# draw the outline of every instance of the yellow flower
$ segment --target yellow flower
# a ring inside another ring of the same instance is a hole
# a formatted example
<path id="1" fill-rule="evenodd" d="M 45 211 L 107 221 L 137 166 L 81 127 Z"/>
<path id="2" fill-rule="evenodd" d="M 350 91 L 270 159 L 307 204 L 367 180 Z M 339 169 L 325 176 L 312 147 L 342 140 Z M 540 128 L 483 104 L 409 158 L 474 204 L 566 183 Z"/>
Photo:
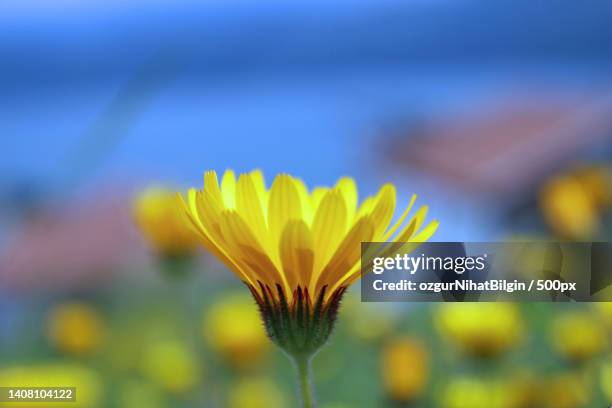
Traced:
<path id="1" fill-rule="evenodd" d="M 574 239 L 591 239 L 600 231 L 601 212 L 612 205 L 612 170 L 604 166 L 590 166 L 576 169 L 568 174 L 556 177 L 546 184 L 542 190 L 540 197 L 540 204 L 546 219 L 556 233 L 565 238 Z"/>
<path id="2" fill-rule="evenodd" d="M 230 294 L 221 301 L 213 305 L 206 313 L 204 324 L 204 335 L 214 350 L 218 352 L 236 368 L 245 368 L 258 361 L 268 348 L 268 342 L 259 317 L 250 297 L 240 294 Z"/>
<path id="3" fill-rule="evenodd" d="M 592 304 L 598 316 L 608 330 L 612 332 L 612 302 L 595 302 Z"/>
<path id="4" fill-rule="evenodd" d="M 276 385 L 270 380 L 266 378 L 249 378 L 241 380 L 230 388 L 228 399 L 228 408 L 283 408 L 288 406 L 283 395 Z"/>
<path id="5" fill-rule="evenodd" d="M 413 401 L 421 395 L 427 383 L 429 372 L 429 359 L 427 351 L 421 342 L 407 337 L 395 339 L 384 347 L 381 360 L 383 384 L 387 394 L 393 401 L 402 402 L 408 402 Z"/>
<path id="6" fill-rule="evenodd" d="M 260 308 L 268 334 L 277 344 L 290 353 L 311 354 L 325 342 L 331 331 L 341 297 L 348 286 L 360 277 L 360 243 L 368 241 L 426 241 L 437 229 L 437 222 L 432 222 L 422 229 L 428 207 L 422 207 L 413 217 L 407 217 L 416 197 L 395 223 L 391 226 L 396 204 L 395 186 L 388 184 L 382 187 L 376 196 L 367 198 L 359 206 L 355 182 L 349 178 L 341 178 L 334 187 L 309 190 L 300 179 L 285 174 L 277 175 L 270 189 L 266 188 L 262 173 L 255 170 L 236 179 L 233 171 L 229 170 L 224 173 L 220 186 L 215 171 L 205 172 L 203 190 L 190 189 L 186 200 L 180 195 L 187 221 L 198 234 L 206 248 L 226 264 L 250 289 Z"/>
<path id="7" fill-rule="evenodd" d="M 61 408 L 94 408 L 102 405 L 101 401 L 103 396 L 101 379 L 97 373 L 81 365 L 62 363 L 47 363 L 34 365 L 8 367 L 0 368 L 0 386 L 5 387 L 76 387 L 76 401 L 63 403 L 59 402 L 45 405 L 37 403 L 26 406 L 51 406 Z M 0 406 L 5 407 L 25 407 L 24 403 L 3 403 Z"/>
<path id="8" fill-rule="evenodd" d="M 440 305 L 437 311 L 436 321 L 438 329 L 450 340 L 457 343 L 470 355 L 485 357 L 490 357 L 498 355 L 511 347 L 520 340 L 522 333 L 522 324 L 518 308 L 512 303 L 452 303 Z"/>
<path id="9" fill-rule="evenodd" d="M 141 232 L 155 251 L 159 254 L 165 256 L 180 256 L 193 254 L 198 244 L 197 237 L 185 224 L 179 211 L 174 192 L 158 188 L 149 188 L 138 195 L 134 201 L 133 210 L 135 221 Z"/>
<path id="10" fill-rule="evenodd" d="M 595 204 L 600 209 L 604 209 L 612 205 L 612 166 L 600 164 L 598 165 L 591 165 L 577 168 L 573 173 L 574 177 L 581 183 Z"/>
<path id="11" fill-rule="evenodd" d="M 515 408 L 516 406 L 514 391 L 510 384 L 500 380 L 485 381 L 478 379 L 465 377 L 452 380 L 443 391 L 442 396 L 442 407 L 447 408 Z"/>
<path id="12" fill-rule="evenodd" d="M 82 355 L 97 351 L 103 342 L 105 328 L 102 320 L 95 309 L 85 303 L 77 302 L 63 303 L 51 310 L 47 319 L 47 331 L 50 342 L 58 349 L 64 352 Z"/>
<path id="13" fill-rule="evenodd" d="M 191 391 L 198 383 L 200 379 L 200 369 L 197 363 L 196 356 L 180 342 L 175 340 L 162 340 L 149 343 L 143 351 L 142 368 L 144 373 L 150 380 L 169 392 L 176 394 L 182 394 Z"/>
<path id="14" fill-rule="evenodd" d="M 540 404 L 543 408 L 579 408 L 588 406 L 592 396 L 588 382 L 581 378 L 576 374 L 562 373 L 547 379 L 541 388 L 542 394 Z"/>
<path id="15" fill-rule="evenodd" d="M 585 312 L 571 312 L 557 317 L 553 322 L 552 333 L 551 333 L 553 344 L 557 351 L 568 359 L 575 361 L 584 361 L 594 357 L 604 351 L 607 346 L 607 334 L 601 322 L 589 313 Z"/>

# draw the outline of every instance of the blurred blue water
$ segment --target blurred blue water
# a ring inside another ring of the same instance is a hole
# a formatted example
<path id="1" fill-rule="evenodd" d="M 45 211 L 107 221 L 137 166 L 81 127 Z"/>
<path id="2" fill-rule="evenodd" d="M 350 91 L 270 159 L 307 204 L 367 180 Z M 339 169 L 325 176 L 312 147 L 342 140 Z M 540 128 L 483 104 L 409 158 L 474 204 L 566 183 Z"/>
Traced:
<path id="1" fill-rule="evenodd" d="M 527 0 L 509 1 L 374 1 L 370 0 L 331 2 L 315 1 L 289 3 L 277 1 L 249 2 L 143 2 L 132 0 L 125 2 L 101 2 L 49 5 L 34 1 L 5 1 L 0 7 L 0 47 L 2 58 L 2 84 L 4 89 L 93 81 L 103 78 L 124 76 L 160 55 L 176 59 L 185 75 L 207 76 L 248 75 L 264 72 L 286 73 L 295 71 L 310 72 L 340 66 L 367 66 L 419 61 L 443 63 L 532 60 L 555 62 L 572 61 L 595 62 L 612 58 L 611 37 L 612 4 L 605 1 L 578 2 L 566 0 L 552 2 Z"/>
<path id="2" fill-rule="evenodd" d="M 579 3 L 567 0 L 551 2 L 522 0 L 509 2 L 465 1 L 402 2 L 392 1 L 291 2 L 141 2 L 132 0 L 127 2 L 60 3 L 53 5 L 35 1 L 5 1 L 0 7 L 0 121 L 5 159 L 1 164 L 4 177 L 31 171 L 31 177 L 53 174 L 69 150 L 117 98 L 146 95 L 125 108 L 131 114 L 129 134 L 108 160 L 121 167 L 131 161 L 136 166 L 164 167 L 172 178 L 193 171 L 193 167 L 261 166 L 273 171 L 284 170 L 334 176 L 346 169 L 358 145 L 352 141 L 372 124 L 365 119 L 404 110 L 410 105 L 417 109 L 429 109 L 432 99 L 443 104 L 450 99 L 469 98 L 468 92 L 494 82 L 506 86 L 509 72 L 515 80 L 535 65 L 541 77 L 560 75 L 560 81 L 582 81 L 609 70 L 612 53 L 612 3 L 601 1 Z M 132 80 L 150 76 L 126 96 L 121 94 Z M 316 166 L 300 158 L 317 157 Z M 314 182 L 328 181 L 316 176 Z"/>
<path id="3" fill-rule="evenodd" d="M 369 193 L 388 176 L 375 155 L 381 127 L 394 118 L 459 110 L 492 93 L 537 87 L 598 89 L 611 83 L 612 4 L 604 1 L 582 2 L 567 1 L 457 1 L 409 2 L 360 0 L 335 2 L 179 2 L 100 2 L 51 6 L 36 1 L 3 2 L 0 9 L 0 193 L 22 191 L 24 183 L 46 194 L 68 197 L 76 191 L 90 190 L 103 183 L 153 179 L 184 185 L 200 184 L 202 170 L 232 167 L 240 171 L 259 167 L 269 174 L 287 171 L 301 176 L 310 184 L 330 183 L 345 173 L 355 176 Z M 447 208 L 450 218 L 457 210 L 440 190 L 418 186 L 431 192 L 427 198 Z M 467 216 L 466 225 L 448 234 L 480 230 Z M 412 191 L 419 184 L 408 180 L 405 190 Z"/>

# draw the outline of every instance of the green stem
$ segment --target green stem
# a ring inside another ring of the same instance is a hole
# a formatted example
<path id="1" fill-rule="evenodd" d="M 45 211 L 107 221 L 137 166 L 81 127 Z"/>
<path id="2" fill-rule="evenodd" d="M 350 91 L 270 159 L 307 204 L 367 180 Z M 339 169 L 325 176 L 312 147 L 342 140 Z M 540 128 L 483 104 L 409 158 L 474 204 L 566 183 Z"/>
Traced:
<path id="1" fill-rule="evenodd" d="M 311 374 L 311 356 L 292 356 L 297 370 L 299 391 L 301 398 L 303 408 L 313 408 L 316 406 L 314 396 Z"/>

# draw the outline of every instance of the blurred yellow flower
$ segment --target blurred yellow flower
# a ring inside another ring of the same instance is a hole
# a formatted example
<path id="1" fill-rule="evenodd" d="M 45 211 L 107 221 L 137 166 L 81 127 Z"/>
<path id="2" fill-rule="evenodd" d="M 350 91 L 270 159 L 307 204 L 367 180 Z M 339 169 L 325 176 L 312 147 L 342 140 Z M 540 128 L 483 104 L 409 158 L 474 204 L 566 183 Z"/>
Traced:
<path id="1" fill-rule="evenodd" d="M 607 334 L 601 322 L 590 313 L 574 311 L 560 315 L 553 322 L 551 336 L 554 347 L 559 353 L 568 359 L 574 361 L 584 361 L 594 357 L 602 352 L 606 349 L 608 343 Z"/>
<path id="2" fill-rule="evenodd" d="M 134 201 L 133 206 L 134 219 L 141 232 L 155 251 L 160 255 L 168 257 L 189 255 L 195 252 L 198 242 L 197 236 L 186 226 L 179 211 L 174 192 L 158 188 L 150 188 L 139 193 Z"/>
<path id="3" fill-rule="evenodd" d="M 609 165 L 588 165 L 590 166 L 579 167 L 573 172 L 573 176 L 580 182 L 592 200 L 599 209 L 604 209 L 612 206 L 612 167 Z"/>
<path id="4" fill-rule="evenodd" d="M 213 349 L 237 368 L 245 368 L 257 362 L 269 348 L 269 344 L 259 316 L 251 298 L 245 294 L 237 293 L 225 295 L 222 300 L 212 305 L 206 312 L 204 320 L 204 335 Z"/>
<path id="5" fill-rule="evenodd" d="M 420 341 L 407 337 L 402 337 L 393 340 L 384 346 L 381 358 L 381 366 L 383 385 L 386 393 L 393 401 L 400 402 L 411 402 L 419 398 L 426 386 L 429 376 L 429 358 L 428 353 L 424 346 Z"/>
<path id="6" fill-rule="evenodd" d="M 157 340 L 146 345 L 142 357 L 142 371 L 150 380 L 165 390 L 175 394 L 183 394 L 189 392 L 199 384 L 201 375 L 198 359 L 183 343 L 177 340 Z"/>
<path id="7" fill-rule="evenodd" d="M 509 382 L 497 380 L 492 380 L 484 381 L 479 379 L 466 377 L 460 377 L 450 381 L 444 390 L 441 397 L 441 406 L 444 408 L 516 408 L 516 397 L 513 388 Z"/>
<path id="8" fill-rule="evenodd" d="M 266 378 L 249 378 L 239 380 L 236 384 L 232 385 L 229 391 L 228 400 L 228 408 L 284 408 L 288 406 L 282 393 L 274 382 Z"/>
<path id="9" fill-rule="evenodd" d="M 497 302 L 498 303 L 448 303 L 440 305 L 436 312 L 436 325 L 440 332 L 452 342 L 456 343 L 470 355 L 484 357 L 493 357 L 509 349 L 521 339 L 523 327 L 519 309 L 514 304 Z"/>
<path id="10" fill-rule="evenodd" d="M 541 391 L 540 406 L 543 408 L 577 408 L 588 407 L 592 397 L 589 384 L 583 379 L 576 374 L 562 373 L 549 378 L 542 384 Z"/>
<path id="11" fill-rule="evenodd" d="M 46 321 L 47 334 L 50 341 L 56 348 L 63 352 L 73 354 L 83 355 L 94 352 L 99 349 L 103 341 L 105 334 L 105 326 L 100 316 L 94 308 L 85 303 L 79 302 L 69 302 L 60 304 L 52 309 L 49 314 Z"/>
<path id="12" fill-rule="evenodd" d="M 102 405 L 103 392 L 101 379 L 97 373 L 81 365 L 64 363 L 41 363 L 34 365 L 17 366 L 0 368 L 0 386 L 5 387 L 76 387 L 76 401 L 63 403 L 52 403 L 53 407 L 62 408 L 94 408 Z M 0 403 L 1 407 L 25 407 L 24 402 L 18 403 Z M 31 402 L 29 406 L 43 406 L 40 404 Z"/>
<path id="13" fill-rule="evenodd" d="M 612 302 L 594 302 L 592 304 L 594 308 L 597 315 L 609 331 L 612 332 Z"/>
<path id="14" fill-rule="evenodd" d="M 592 166 L 577 169 L 565 175 L 558 176 L 547 183 L 543 188 L 540 195 L 540 203 L 545 219 L 557 234 L 564 238 L 586 240 L 593 239 L 600 230 L 600 219 L 602 210 L 608 208 L 612 205 L 612 174 L 611 169 L 604 166 Z"/>
<path id="15" fill-rule="evenodd" d="M 310 191 L 300 179 L 284 174 L 278 175 L 268 190 L 260 171 L 243 174 L 237 179 L 233 171 L 227 170 L 219 184 L 215 171 L 205 172 L 203 190 L 190 189 L 186 199 L 179 195 L 187 221 L 198 234 L 206 248 L 226 264 L 250 289 L 259 305 L 269 336 L 280 346 L 291 354 L 311 354 L 326 341 L 334 322 L 340 299 L 346 288 L 360 276 L 360 243 L 368 241 L 426 241 L 435 231 L 438 225 L 435 220 L 422 229 L 428 207 L 422 207 L 413 217 L 407 217 L 415 198 L 394 225 L 390 225 L 397 205 L 394 185 L 384 185 L 376 196 L 367 198 L 359 207 L 355 181 L 349 178 L 341 178 L 333 188 L 316 188 Z M 295 324 L 279 324 L 285 318 L 292 320 Z M 293 330 L 291 336 L 285 330 Z M 315 313 L 322 315 L 313 319 Z M 286 311 L 288 316 L 280 317 Z"/>

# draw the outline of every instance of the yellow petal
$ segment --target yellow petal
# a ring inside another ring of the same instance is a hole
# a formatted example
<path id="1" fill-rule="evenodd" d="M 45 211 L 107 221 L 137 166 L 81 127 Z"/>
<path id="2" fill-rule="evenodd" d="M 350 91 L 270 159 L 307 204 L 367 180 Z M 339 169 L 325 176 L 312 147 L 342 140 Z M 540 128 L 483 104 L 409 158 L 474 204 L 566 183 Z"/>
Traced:
<path id="1" fill-rule="evenodd" d="M 223 203 L 213 198 L 214 192 L 207 190 L 194 192 L 190 190 L 189 195 L 189 202 L 192 213 L 197 214 L 199 220 L 205 229 L 218 240 L 220 235 L 219 221 L 221 212 L 223 211 Z"/>
<path id="2" fill-rule="evenodd" d="M 293 178 L 293 180 L 297 189 L 300 199 L 301 208 L 302 212 L 302 216 L 308 226 L 312 223 L 313 213 L 310 196 L 309 195 L 308 190 L 305 184 L 301 179 L 297 178 Z"/>
<path id="3" fill-rule="evenodd" d="M 395 187 L 390 184 L 385 184 L 380 190 L 375 200 L 375 203 L 370 213 L 375 226 L 374 240 L 379 239 L 387 228 L 393 216 L 396 203 L 396 194 Z"/>
<path id="4" fill-rule="evenodd" d="M 189 205 L 191 213 L 196 217 L 203 231 L 211 242 L 221 250 L 228 254 L 227 246 L 222 236 L 219 224 L 220 220 L 220 215 L 222 211 L 222 204 L 212 199 L 210 191 L 194 191 L 193 189 L 189 191 Z"/>
<path id="5" fill-rule="evenodd" d="M 343 177 L 337 182 L 336 186 L 341 192 L 345 202 L 347 211 L 347 219 L 349 224 L 353 223 L 353 218 L 357 210 L 357 206 L 358 198 L 357 188 L 355 182 L 352 178 L 347 177 Z"/>
<path id="6" fill-rule="evenodd" d="M 271 245 L 277 248 L 281 233 L 285 226 L 289 220 L 297 220 L 301 219 L 301 205 L 298 190 L 292 178 L 288 175 L 278 175 L 275 179 L 271 188 L 269 196 L 268 209 L 268 223 L 269 235 L 272 242 Z"/>
<path id="7" fill-rule="evenodd" d="M 327 192 L 321 202 L 315 215 L 312 226 L 313 236 L 315 248 L 315 261 L 313 278 L 316 279 L 316 277 L 327 263 L 343 238 L 347 228 L 347 224 L 346 205 L 339 190 L 333 189 Z"/>
<path id="8" fill-rule="evenodd" d="M 427 213 L 428 206 L 423 206 L 411 220 L 401 233 L 393 240 L 395 244 L 389 243 L 389 245 L 383 247 L 379 246 L 370 246 L 372 250 L 362 254 L 362 260 L 366 263 L 362 266 L 358 265 L 352 269 L 350 273 L 343 277 L 340 281 L 347 285 L 351 284 L 361 276 L 361 267 L 368 269 L 371 265 L 375 256 L 387 257 L 397 253 L 410 253 L 417 249 L 421 243 L 426 242 L 435 232 L 439 224 L 437 220 L 431 221 L 427 226 L 417 233 L 418 230 L 422 224 Z M 377 248 L 377 252 L 372 251 Z"/>
<path id="9" fill-rule="evenodd" d="M 211 237 L 198 219 L 197 214 L 193 214 L 189 206 L 185 201 L 183 196 L 179 193 L 177 193 L 177 198 L 182 209 L 181 213 L 185 219 L 186 225 L 193 230 L 201 241 L 204 247 L 207 249 L 237 275 L 239 279 L 252 285 L 255 283 L 250 278 L 248 273 L 229 257 L 221 245 L 214 242 Z"/>
<path id="10" fill-rule="evenodd" d="M 268 193 L 266 189 L 265 180 L 263 174 L 260 170 L 253 170 L 250 174 L 252 180 L 254 185 L 257 192 L 257 195 L 259 199 L 261 207 L 264 212 L 264 218 L 267 222 L 268 197 Z"/>
<path id="11" fill-rule="evenodd" d="M 420 215 L 412 219 L 408 225 L 404 233 L 405 239 L 396 239 L 394 244 L 390 243 L 386 246 L 382 248 L 378 248 L 380 252 L 374 253 L 371 251 L 362 254 L 362 259 L 365 263 L 362 267 L 369 269 L 375 256 L 387 257 L 397 253 L 410 253 L 416 250 L 421 244 L 431 238 L 437 229 L 440 223 L 436 220 L 431 221 L 427 226 L 417 233 L 416 232 L 422 224 L 427 207 L 423 207 L 420 211 Z M 349 285 L 359 278 L 362 270 L 358 267 L 353 269 L 349 275 L 343 279 Z"/>
<path id="12" fill-rule="evenodd" d="M 311 197 L 311 206 L 313 210 L 313 213 L 317 213 L 316 212 L 323 198 L 327 193 L 330 189 L 329 188 L 321 187 L 317 187 L 313 189 L 313 190 L 310 197 Z"/>
<path id="13" fill-rule="evenodd" d="M 220 225 L 223 236 L 228 246 L 230 257 L 236 261 L 241 265 L 248 268 L 256 279 L 274 288 L 277 283 L 281 284 L 286 291 L 288 287 L 286 281 L 252 233 L 248 226 L 236 211 L 226 210 L 221 213 Z"/>
<path id="14" fill-rule="evenodd" d="M 225 208 L 231 209 L 235 209 L 235 196 L 236 180 L 234 172 L 231 170 L 226 170 L 222 179 L 221 186 L 221 190 L 224 204 Z"/>
<path id="15" fill-rule="evenodd" d="M 394 241 L 400 242 L 405 241 L 411 241 L 412 237 L 419 229 L 423 223 L 428 211 L 428 206 L 422 206 L 415 214 L 410 223 L 407 224 L 396 236 L 391 239 Z"/>
<path id="16" fill-rule="evenodd" d="M 243 174 L 239 177 L 236 189 L 236 208 L 239 213 L 244 219 L 260 242 L 264 243 L 267 242 L 267 228 L 263 212 L 256 188 L 251 175 Z"/>
<path id="17" fill-rule="evenodd" d="M 358 218 L 358 219 L 371 212 L 376 202 L 376 197 L 371 196 L 367 196 L 362 202 L 357 211 L 356 217 Z"/>
<path id="18" fill-rule="evenodd" d="M 199 228 L 203 228 L 202 220 L 200 220 L 196 203 L 197 190 L 194 188 L 190 188 L 188 191 L 188 200 L 189 201 L 185 202 L 183 196 L 179 195 L 182 203 L 184 203 L 187 208 L 188 212 L 193 218 L 195 222 Z"/>
<path id="19" fill-rule="evenodd" d="M 179 203 L 179 208 L 182 209 L 181 213 L 183 216 L 187 226 L 191 228 L 195 232 L 199 235 L 198 236 L 205 233 L 203 226 L 197 214 L 193 214 L 188 203 L 185 200 L 182 194 L 178 193 L 177 192 L 176 196 Z M 192 190 L 195 194 L 195 189 L 190 189 L 188 194 L 192 194 Z"/>
<path id="20" fill-rule="evenodd" d="M 207 171 L 204 175 L 204 191 L 207 191 L 210 195 L 210 199 L 216 203 L 219 208 L 223 208 L 223 200 L 216 172 L 214 171 Z"/>
<path id="21" fill-rule="evenodd" d="M 415 250 L 422 241 L 417 240 L 415 235 L 423 223 L 428 211 L 428 206 L 422 206 L 416 213 L 414 217 L 410 221 L 396 236 L 392 238 L 392 242 L 397 242 L 397 245 L 389 245 L 382 249 L 382 252 L 377 255 L 383 257 L 392 256 L 396 253 L 409 253 Z M 364 258 L 371 262 L 371 254 L 364 254 Z M 427 228 L 433 228 L 432 235 L 437 227 L 437 223 L 434 227 L 430 224 Z"/>
<path id="22" fill-rule="evenodd" d="M 351 229 L 319 276 L 314 287 L 314 293 L 318 293 L 324 286 L 328 286 L 328 290 L 327 295 L 331 294 L 338 286 L 342 277 L 349 273 L 359 261 L 361 252 L 361 242 L 366 242 L 371 241 L 375 228 L 372 218 L 366 215 L 358 220 Z"/>
<path id="23" fill-rule="evenodd" d="M 437 220 L 433 220 L 424 228 L 417 234 L 410 239 L 414 242 L 425 242 L 430 238 L 431 238 L 436 231 L 439 225 L 439 221 Z"/>
<path id="24" fill-rule="evenodd" d="M 314 256 L 312 235 L 307 225 L 302 220 L 293 220 L 288 222 L 281 235 L 280 248 L 280 255 L 284 272 L 290 288 L 295 289 L 299 285 L 306 289 L 309 284 L 313 268 Z"/>
<path id="25" fill-rule="evenodd" d="M 383 235 L 382 240 L 383 241 L 387 241 L 404 222 L 406 218 L 410 212 L 415 202 L 417 197 L 416 194 L 413 194 L 411 199 L 407 207 L 400 217 L 390 229 Z"/>

